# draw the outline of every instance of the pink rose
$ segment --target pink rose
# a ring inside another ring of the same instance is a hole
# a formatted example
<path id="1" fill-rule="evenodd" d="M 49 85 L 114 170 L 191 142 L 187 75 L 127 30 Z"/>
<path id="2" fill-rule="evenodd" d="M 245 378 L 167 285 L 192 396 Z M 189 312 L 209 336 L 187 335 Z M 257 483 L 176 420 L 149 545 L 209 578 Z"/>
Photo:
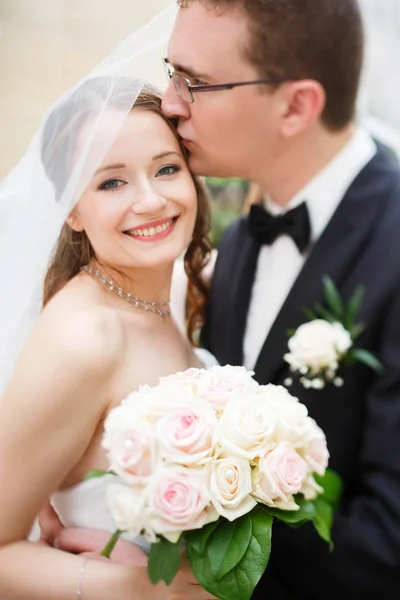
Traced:
<path id="1" fill-rule="evenodd" d="M 157 425 L 157 436 L 159 440 L 163 457 L 170 462 L 186 465 L 197 463 L 202 461 L 209 456 L 213 447 L 213 435 L 217 422 L 214 411 L 207 403 L 194 400 L 190 403 L 173 409 L 161 418 Z"/>
<path id="2" fill-rule="evenodd" d="M 306 462 L 296 451 L 290 443 L 283 442 L 272 450 L 266 453 L 264 457 L 260 459 L 256 479 L 256 485 L 254 494 L 257 499 L 265 504 L 279 508 L 283 510 L 296 510 L 299 506 L 294 502 L 293 495 L 299 493 L 308 474 L 308 467 Z"/>
<path id="3" fill-rule="evenodd" d="M 182 372 L 178 372 L 169 376 L 165 376 L 160 378 L 160 383 L 166 383 L 164 382 L 173 383 L 190 383 L 188 384 L 196 383 L 201 380 L 204 375 L 206 371 L 204 369 L 196 368 L 190 368 Z"/>
<path id="4" fill-rule="evenodd" d="M 155 470 L 157 461 L 157 443 L 152 426 L 144 421 L 137 418 L 130 423 L 121 423 L 118 430 L 113 431 L 113 435 L 106 435 L 102 446 L 106 449 L 112 469 L 126 481 L 129 483 L 136 483 L 148 477 Z"/>
<path id="5" fill-rule="evenodd" d="M 183 531 L 201 528 L 209 522 L 217 520 L 219 516 L 211 504 L 211 499 L 208 489 L 209 474 L 206 470 L 187 469 L 183 467 L 167 467 L 158 471 L 153 477 L 149 487 L 149 515 L 151 526 L 156 534 L 161 534 L 173 543 L 177 542 Z"/>
<path id="6" fill-rule="evenodd" d="M 254 389 L 259 385 L 252 377 L 253 372 L 248 371 L 245 367 L 239 366 L 233 366 L 227 365 L 225 366 L 215 366 L 208 370 L 199 383 L 198 394 L 211 403 L 215 410 L 221 410 L 225 408 L 234 391 L 240 388 L 249 389 Z"/>

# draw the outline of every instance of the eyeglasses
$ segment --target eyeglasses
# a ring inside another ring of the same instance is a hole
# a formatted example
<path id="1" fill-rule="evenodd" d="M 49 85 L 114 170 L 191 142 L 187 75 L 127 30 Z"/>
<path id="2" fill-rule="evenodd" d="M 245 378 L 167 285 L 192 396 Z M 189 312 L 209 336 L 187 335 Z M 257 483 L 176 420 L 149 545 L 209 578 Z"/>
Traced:
<path id="1" fill-rule="evenodd" d="M 262 84 L 271 85 L 278 84 L 294 80 L 294 78 L 285 77 L 247 81 L 216 84 L 194 84 L 187 78 L 177 73 L 167 58 L 163 58 L 163 62 L 166 74 L 169 80 L 173 80 L 177 95 L 184 101 L 188 103 L 194 103 L 194 93 L 205 92 L 210 92 L 224 90 L 230 90 L 236 87 L 250 85 L 258 85 Z"/>

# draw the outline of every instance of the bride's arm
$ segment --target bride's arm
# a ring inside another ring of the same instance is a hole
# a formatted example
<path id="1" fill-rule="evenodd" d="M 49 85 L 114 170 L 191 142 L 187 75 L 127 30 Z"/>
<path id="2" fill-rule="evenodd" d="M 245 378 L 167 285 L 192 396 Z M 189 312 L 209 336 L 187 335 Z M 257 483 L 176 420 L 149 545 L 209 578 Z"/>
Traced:
<path id="1" fill-rule="evenodd" d="M 36 516 L 49 497 L 61 484 L 86 451 L 107 404 L 107 391 L 110 379 L 116 368 L 115 362 L 118 356 L 116 333 L 110 325 L 96 314 L 81 314 L 61 323 L 43 315 L 28 342 L 14 374 L 0 402 L 0 597 L 10 600 L 71 600 L 76 597 L 76 590 L 84 558 L 26 541 Z M 82 597 L 86 600 L 132 599 L 154 598 L 156 589 L 149 584 L 145 567 L 133 568 L 91 560 L 87 565 L 82 586 Z"/>

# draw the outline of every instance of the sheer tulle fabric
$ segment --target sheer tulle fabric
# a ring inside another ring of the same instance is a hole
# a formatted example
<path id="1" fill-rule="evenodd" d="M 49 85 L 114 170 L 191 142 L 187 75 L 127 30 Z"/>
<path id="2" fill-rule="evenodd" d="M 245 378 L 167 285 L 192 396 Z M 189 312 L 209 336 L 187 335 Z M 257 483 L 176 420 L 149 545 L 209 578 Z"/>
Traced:
<path id="1" fill-rule="evenodd" d="M 159 80 L 162 69 L 161 57 L 165 54 L 177 8 L 172 4 L 144 27 L 130 36 L 101 64 L 61 97 L 48 111 L 22 159 L 0 185 L 0 272 L 2 280 L 0 299 L 0 395 L 12 371 L 17 358 L 32 326 L 41 311 L 43 283 L 51 255 L 63 224 L 107 152 L 131 108 L 147 81 Z M 60 119 L 64 119 L 62 136 L 52 133 L 60 130 Z M 62 142 L 62 157 L 56 150 Z"/>

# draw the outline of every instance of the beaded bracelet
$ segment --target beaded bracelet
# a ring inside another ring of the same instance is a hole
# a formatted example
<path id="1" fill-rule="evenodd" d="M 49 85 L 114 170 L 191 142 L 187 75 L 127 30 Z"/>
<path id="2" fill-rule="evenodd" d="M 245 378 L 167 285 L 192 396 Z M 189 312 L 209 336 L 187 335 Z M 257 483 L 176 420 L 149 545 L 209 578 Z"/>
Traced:
<path id="1" fill-rule="evenodd" d="M 86 567 L 88 562 L 88 561 L 93 560 L 89 557 L 86 557 L 80 569 L 79 574 L 78 584 L 76 590 L 76 597 L 79 599 L 83 598 L 82 597 L 82 585 Z"/>

